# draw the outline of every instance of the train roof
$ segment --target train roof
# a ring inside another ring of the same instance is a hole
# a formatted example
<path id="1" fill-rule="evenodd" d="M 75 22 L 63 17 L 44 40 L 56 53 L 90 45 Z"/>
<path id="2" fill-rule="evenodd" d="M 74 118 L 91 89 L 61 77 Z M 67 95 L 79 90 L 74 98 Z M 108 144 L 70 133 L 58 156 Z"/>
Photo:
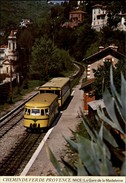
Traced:
<path id="1" fill-rule="evenodd" d="M 57 98 L 59 97 L 55 94 L 51 93 L 41 93 L 43 94 L 38 94 L 25 104 L 25 107 L 46 107 L 51 105 L 56 98 Z"/>
<path id="2" fill-rule="evenodd" d="M 41 86 L 40 89 L 42 88 L 49 87 L 58 87 L 59 88 L 64 86 L 70 79 L 67 77 L 57 77 L 59 78 L 54 78 L 49 81 Z"/>

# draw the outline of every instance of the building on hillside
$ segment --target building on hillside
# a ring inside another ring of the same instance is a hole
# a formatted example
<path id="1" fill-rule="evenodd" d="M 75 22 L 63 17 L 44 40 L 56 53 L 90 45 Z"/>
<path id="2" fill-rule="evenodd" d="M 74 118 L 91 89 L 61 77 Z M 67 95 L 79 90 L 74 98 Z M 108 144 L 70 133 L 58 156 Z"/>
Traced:
<path id="1" fill-rule="evenodd" d="M 23 28 L 23 27 L 27 28 L 25 27 L 29 27 L 27 26 L 32 24 L 32 23 L 30 19 L 22 19 L 22 21 L 20 23 L 19 27 Z"/>
<path id="2" fill-rule="evenodd" d="M 84 4 L 85 0 L 77 0 L 77 4 L 78 6 L 82 4 Z"/>
<path id="3" fill-rule="evenodd" d="M 117 29 L 119 29 L 121 31 L 126 31 L 126 13 L 122 13 L 124 14 L 119 14 L 119 17 L 121 17 L 121 20 L 118 24 Z"/>
<path id="4" fill-rule="evenodd" d="M 84 19 L 85 12 L 80 10 L 74 10 L 76 11 L 71 11 L 69 14 L 69 21 L 64 23 L 62 26 L 63 27 L 69 28 L 68 27 L 72 28 L 76 27 L 80 24 L 83 23 Z"/>
<path id="5" fill-rule="evenodd" d="M 97 5 L 92 6 L 92 21 L 91 25 L 92 29 L 96 29 L 94 30 L 99 31 L 104 27 L 107 26 L 108 15 L 107 15 L 108 13 L 106 8 L 107 7 L 100 4 L 95 4 Z M 118 14 L 119 19 L 120 17 L 120 22 L 118 24 L 116 29 L 115 30 L 126 31 L 126 13 L 122 13 Z"/>
<path id="6" fill-rule="evenodd" d="M 83 83 L 82 84 L 81 88 L 84 92 L 84 110 L 87 114 L 88 110 L 88 103 L 95 100 L 96 99 L 95 96 L 92 96 L 93 91 L 93 87 L 92 87 L 94 80 L 95 80 L 93 70 L 91 69 L 95 69 L 97 70 L 99 66 L 104 64 L 104 62 L 108 61 L 112 63 L 114 66 L 119 60 L 124 59 L 126 59 L 126 56 L 119 52 L 117 51 L 118 47 L 114 45 L 110 45 L 109 47 L 105 48 L 102 46 L 100 46 L 100 48 L 98 52 L 84 59 L 83 58 L 83 62 L 87 65 L 86 73 L 87 81 Z"/>
<path id="7" fill-rule="evenodd" d="M 17 44 L 16 39 L 17 41 L 16 35 L 17 31 L 12 30 L 9 36 L 8 37 L 8 45 L 4 45 L 0 47 L 0 74 L 5 76 L 5 80 L 4 78 L 3 82 L 9 82 L 10 80 L 10 77 L 12 77 L 11 79 L 14 79 L 16 77 L 15 74 L 15 67 L 17 59 Z"/>
<path id="8" fill-rule="evenodd" d="M 3 61 L 5 58 L 5 51 L 8 47 L 8 45 L 0 45 L 0 66 L 1 66 Z"/>
<path id="9" fill-rule="evenodd" d="M 107 25 L 107 16 L 106 7 L 99 4 L 97 4 L 93 6 L 92 9 L 92 25 L 91 25 L 93 29 L 97 30 L 95 31 L 100 31 L 103 27 Z"/>
<path id="10" fill-rule="evenodd" d="M 85 20 L 84 19 L 85 12 L 80 10 L 74 10 L 76 11 L 71 11 L 69 14 L 69 20 L 74 23 L 77 24 L 81 23 Z"/>

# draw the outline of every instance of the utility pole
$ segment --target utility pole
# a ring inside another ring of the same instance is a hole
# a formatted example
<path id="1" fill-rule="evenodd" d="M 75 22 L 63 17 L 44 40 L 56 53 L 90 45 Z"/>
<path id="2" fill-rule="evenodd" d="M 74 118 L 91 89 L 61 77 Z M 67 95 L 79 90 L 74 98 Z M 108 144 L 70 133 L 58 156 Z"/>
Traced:
<path id="1" fill-rule="evenodd" d="M 13 78 L 12 73 L 12 60 L 10 58 L 10 103 L 12 103 L 12 97 L 13 93 L 12 86 L 12 76 Z"/>
<path id="2" fill-rule="evenodd" d="M 54 28 L 55 30 L 54 24 L 55 20 L 53 20 L 51 28 L 52 28 L 52 38 L 53 48 L 54 46 L 54 37 L 55 39 L 54 34 L 55 33 L 54 30 L 55 32 Z"/>

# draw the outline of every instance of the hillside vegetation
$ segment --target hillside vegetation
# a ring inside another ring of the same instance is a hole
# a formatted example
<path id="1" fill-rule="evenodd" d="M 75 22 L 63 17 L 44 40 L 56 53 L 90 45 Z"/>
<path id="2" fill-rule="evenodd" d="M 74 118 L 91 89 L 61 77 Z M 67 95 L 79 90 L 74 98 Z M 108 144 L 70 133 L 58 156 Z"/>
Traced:
<path id="1" fill-rule="evenodd" d="M 15 72 L 19 73 L 20 79 L 20 83 L 18 83 L 18 87 L 20 88 L 28 86 L 28 81 L 33 79 L 42 80 L 48 79 L 57 75 L 62 75 L 66 72 L 72 71 L 72 67 L 71 65 L 73 60 L 80 62 L 85 58 L 99 51 L 99 46 L 107 47 L 111 44 L 118 46 L 118 51 L 125 55 L 125 32 L 117 30 L 113 30 L 112 26 L 107 26 L 103 28 L 101 32 L 97 32 L 91 28 L 91 22 L 92 4 L 100 2 L 100 1 L 95 1 L 86 0 L 84 5 L 79 8 L 87 12 L 85 16 L 84 22 L 77 27 L 73 28 L 66 28 L 61 26 L 64 22 L 68 22 L 69 16 L 69 12 L 73 10 L 74 6 L 71 4 L 65 3 L 61 5 L 63 6 L 57 5 L 53 6 L 46 3 L 46 1 L 7 1 L 1 0 L 1 7 L 0 12 L 1 22 L 0 29 L 5 32 L 4 37 L 0 36 L 0 44 L 7 44 L 9 34 L 12 29 L 18 29 L 17 40 L 17 45 L 18 57 L 17 64 L 15 68 Z M 101 1 L 101 3 L 103 4 L 107 3 L 109 10 L 111 6 L 112 13 L 112 20 L 114 24 L 114 18 L 121 8 L 125 11 L 123 5 L 124 1 L 117 1 Z M 26 28 L 20 28 L 19 26 L 21 19 L 31 19 L 32 24 Z"/>
<path id="2" fill-rule="evenodd" d="M 7 1 L 1 0 L 0 3 L 0 18 L 1 16 L 0 29 L 2 29 L 11 28 L 19 26 L 19 22 L 23 19 L 27 18 L 33 20 L 31 21 L 35 21 L 41 14 L 43 14 L 49 10 L 49 6 L 47 5 L 46 0 L 38 1 L 25 1 L 15 0 Z"/>

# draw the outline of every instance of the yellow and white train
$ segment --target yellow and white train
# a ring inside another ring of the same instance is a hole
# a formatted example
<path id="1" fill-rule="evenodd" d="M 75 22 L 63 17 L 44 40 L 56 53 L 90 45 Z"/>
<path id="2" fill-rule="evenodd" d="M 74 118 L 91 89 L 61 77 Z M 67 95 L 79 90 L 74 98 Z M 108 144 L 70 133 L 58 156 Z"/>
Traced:
<path id="1" fill-rule="evenodd" d="M 57 115 L 58 113 L 59 104 L 58 103 L 58 96 L 55 94 L 51 94 L 48 93 L 44 94 L 39 94 L 33 98 L 28 102 L 25 105 L 24 122 L 24 127 L 31 129 L 41 129 L 48 128 L 50 126 Z"/>
<path id="2" fill-rule="evenodd" d="M 67 77 L 56 77 L 58 78 L 54 78 L 49 81 L 43 85 L 39 88 L 41 94 L 42 93 L 53 93 L 57 95 L 58 95 L 58 99 L 59 105 L 61 108 L 66 101 L 67 99 L 71 94 L 71 92 L 70 79 Z"/>
<path id="3" fill-rule="evenodd" d="M 26 127 L 28 129 L 40 129 L 49 128 L 56 117 L 58 115 L 59 107 L 61 108 L 67 99 L 71 94 L 70 79 L 68 78 L 64 78 L 59 77 L 61 78 L 54 78 L 40 87 L 39 91 L 41 92 L 25 104 L 24 121 L 24 127 Z"/>

